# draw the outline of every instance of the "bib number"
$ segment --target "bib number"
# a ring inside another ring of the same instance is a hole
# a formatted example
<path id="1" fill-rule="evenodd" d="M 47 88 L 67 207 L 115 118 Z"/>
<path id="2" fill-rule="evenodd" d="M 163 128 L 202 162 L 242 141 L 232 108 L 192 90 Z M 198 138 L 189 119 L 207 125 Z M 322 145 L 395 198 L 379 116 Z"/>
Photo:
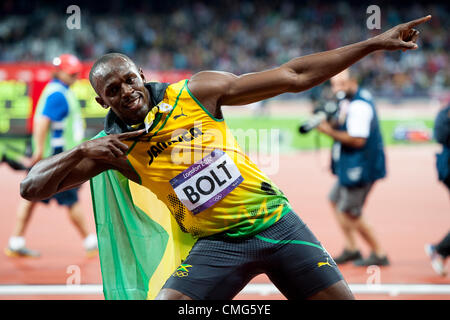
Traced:
<path id="1" fill-rule="evenodd" d="M 192 213 L 197 214 L 213 205 L 221 200 L 233 190 L 244 180 L 239 170 L 235 164 L 227 154 L 221 150 L 216 149 L 201 160 L 194 164 L 169 181 L 179 199 Z"/>

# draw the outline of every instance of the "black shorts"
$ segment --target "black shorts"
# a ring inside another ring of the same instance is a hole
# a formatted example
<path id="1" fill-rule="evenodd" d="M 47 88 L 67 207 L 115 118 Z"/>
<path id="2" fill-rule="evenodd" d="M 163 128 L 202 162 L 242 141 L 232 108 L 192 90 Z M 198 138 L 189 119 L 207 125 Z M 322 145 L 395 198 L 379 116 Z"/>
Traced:
<path id="1" fill-rule="evenodd" d="M 78 193 L 79 187 L 73 189 L 71 189 L 58 193 L 47 199 L 40 201 L 42 202 L 46 204 L 47 204 L 53 199 L 55 199 L 59 205 L 70 207 L 77 202 L 78 202 Z"/>
<path id="2" fill-rule="evenodd" d="M 344 279 L 334 261 L 308 228 L 295 213 L 290 212 L 272 226 L 256 235 L 245 239 L 232 239 L 215 235 L 210 237 L 200 238 L 193 247 L 188 256 L 169 278 L 163 287 L 176 290 L 194 299 L 201 300 L 229 300 L 239 293 L 255 275 L 265 273 L 287 299 L 304 299 Z"/>

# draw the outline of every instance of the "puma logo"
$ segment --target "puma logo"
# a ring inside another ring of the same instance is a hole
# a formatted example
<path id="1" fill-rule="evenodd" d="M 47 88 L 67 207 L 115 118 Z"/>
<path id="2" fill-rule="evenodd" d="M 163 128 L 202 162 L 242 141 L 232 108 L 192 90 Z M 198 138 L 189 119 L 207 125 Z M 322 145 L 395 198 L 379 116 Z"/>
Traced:
<path id="1" fill-rule="evenodd" d="M 181 114 L 174 116 L 174 120 L 175 120 L 180 117 L 182 116 L 186 116 L 186 117 L 188 116 L 183 113 L 181 113 Z"/>
<path id="2" fill-rule="evenodd" d="M 327 265 L 331 267 L 333 266 L 329 263 L 329 261 L 328 257 L 326 262 L 319 262 L 317 263 L 318 267 L 323 267 L 321 266 Z"/>
<path id="3" fill-rule="evenodd" d="M 184 116 L 187 117 L 187 116 L 185 113 L 184 115 L 183 108 L 181 108 L 181 113 L 173 117 L 174 120 L 176 120 L 180 117 Z"/>

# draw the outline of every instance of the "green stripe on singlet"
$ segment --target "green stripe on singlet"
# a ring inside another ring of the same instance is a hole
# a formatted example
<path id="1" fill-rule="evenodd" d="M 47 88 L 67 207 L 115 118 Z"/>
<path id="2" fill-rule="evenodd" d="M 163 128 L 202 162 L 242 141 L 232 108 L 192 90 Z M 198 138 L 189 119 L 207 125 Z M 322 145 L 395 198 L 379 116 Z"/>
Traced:
<path id="1" fill-rule="evenodd" d="M 322 250 L 324 250 L 324 248 L 319 245 L 310 242 L 298 240 L 277 240 L 264 237 L 257 234 L 255 237 L 263 241 L 264 241 L 275 244 L 295 244 L 306 245 L 318 248 Z"/>

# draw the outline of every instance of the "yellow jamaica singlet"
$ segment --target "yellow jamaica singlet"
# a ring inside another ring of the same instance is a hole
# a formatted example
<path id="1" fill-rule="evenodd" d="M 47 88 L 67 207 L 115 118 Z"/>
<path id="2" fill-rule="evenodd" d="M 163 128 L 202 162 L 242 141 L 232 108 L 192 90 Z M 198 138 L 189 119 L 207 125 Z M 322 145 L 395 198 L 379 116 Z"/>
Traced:
<path id="1" fill-rule="evenodd" d="M 239 237 L 253 235 L 265 229 L 280 219 L 283 215 L 291 210 L 288 200 L 266 175 L 262 173 L 250 159 L 242 151 L 228 127 L 223 120 L 214 118 L 188 90 L 188 79 L 167 86 L 163 100 L 157 105 L 171 112 L 158 114 L 148 133 L 137 141 L 129 142 L 128 161 L 140 177 L 142 185 L 150 189 L 169 209 L 184 232 L 189 232 L 195 237 L 202 237 L 222 233 L 230 237 Z"/>

